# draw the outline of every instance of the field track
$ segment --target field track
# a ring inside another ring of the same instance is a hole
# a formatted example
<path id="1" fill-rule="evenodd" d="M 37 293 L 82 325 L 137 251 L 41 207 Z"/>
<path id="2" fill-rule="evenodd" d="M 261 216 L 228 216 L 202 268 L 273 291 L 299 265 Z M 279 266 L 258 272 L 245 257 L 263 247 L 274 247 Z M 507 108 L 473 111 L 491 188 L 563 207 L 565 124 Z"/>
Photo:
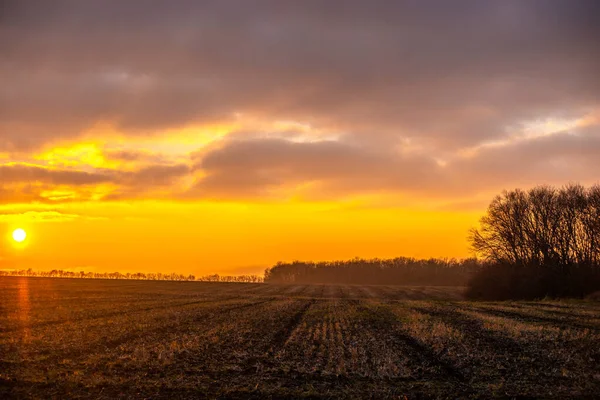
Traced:
<path id="1" fill-rule="evenodd" d="M 581 301 L 494 302 L 464 302 L 461 287 L 429 287 L 241 284 L 29 278 L 0 278 L 0 398 L 402 398 L 482 398 L 528 396 L 534 398 L 600 398 L 600 303 Z"/>

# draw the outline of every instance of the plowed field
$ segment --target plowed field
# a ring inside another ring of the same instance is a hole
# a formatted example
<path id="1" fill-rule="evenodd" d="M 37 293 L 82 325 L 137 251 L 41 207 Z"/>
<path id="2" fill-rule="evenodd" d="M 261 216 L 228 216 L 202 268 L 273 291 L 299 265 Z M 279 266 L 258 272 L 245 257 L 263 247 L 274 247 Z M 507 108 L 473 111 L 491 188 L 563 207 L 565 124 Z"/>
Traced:
<path id="1" fill-rule="evenodd" d="M 25 278 L 0 278 L 0 398 L 402 398 L 477 398 L 529 396 L 537 398 L 600 397 L 600 303 L 576 301 L 502 302 L 465 302 L 461 297 L 462 288 L 379 286 L 346 286 L 239 284 Z"/>

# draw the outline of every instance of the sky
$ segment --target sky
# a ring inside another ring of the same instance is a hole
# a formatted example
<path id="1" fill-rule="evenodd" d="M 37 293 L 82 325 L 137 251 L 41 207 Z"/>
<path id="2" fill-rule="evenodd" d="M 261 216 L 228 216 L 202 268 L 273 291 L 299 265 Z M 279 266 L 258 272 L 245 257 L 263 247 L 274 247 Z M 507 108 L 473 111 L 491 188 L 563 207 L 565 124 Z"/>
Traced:
<path id="1" fill-rule="evenodd" d="M 503 190 L 546 184 L 559 186 L 576 181 L 589 186 L 600 182 L 600 2 L 595 0 L 319 1 L 228 1 L 7 0 L 0 2 L 0 229 L 0 269 L 20 268 L 119 271 L 240 274 L 259 273 L 277 261 L 346 259 L 356 257 L 470 257 L 467 233 L 478 222 L 492 198 Z M 29 238 L 18 246 L 9 237 L 15 228 L 25 228 Z"/>

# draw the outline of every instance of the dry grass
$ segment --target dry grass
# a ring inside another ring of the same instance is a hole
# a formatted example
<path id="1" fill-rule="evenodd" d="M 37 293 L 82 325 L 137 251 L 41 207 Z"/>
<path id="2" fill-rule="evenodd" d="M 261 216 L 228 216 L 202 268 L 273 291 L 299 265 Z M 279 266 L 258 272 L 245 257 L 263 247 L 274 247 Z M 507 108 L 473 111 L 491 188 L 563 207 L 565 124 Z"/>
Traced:
<path id="1" fill-rule="evenodd" d="M 600 304 L 590 301 L 473 303 L 460 300 L 460 288 L 369 286 L 272 285 L 110 281 L 27 278 L 0 278 L 0 398 L 405 398 L 477 398 L 530 396 L 538 398 L 593 397 L 600 395 Z"/>

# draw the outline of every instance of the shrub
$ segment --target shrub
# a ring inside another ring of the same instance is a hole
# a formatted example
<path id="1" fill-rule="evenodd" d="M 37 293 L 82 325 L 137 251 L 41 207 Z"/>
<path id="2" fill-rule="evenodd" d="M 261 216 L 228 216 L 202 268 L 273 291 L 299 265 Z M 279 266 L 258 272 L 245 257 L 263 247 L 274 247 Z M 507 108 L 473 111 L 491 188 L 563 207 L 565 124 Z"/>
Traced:
<path id="1" fill-rule="evenodd" d="M 564 271 L 546 266 L 531 265 L 521 266 L 513 264 L 494 263 L 486 266 L 472 276 L 464 296 L 470 299 L 477 300 L 530 300 L 548 297 L 556 298 L 563 297 L 574 297 L 581 298 L 600 289 L 600 276 L 594 268 L 576 265 Z"/>

